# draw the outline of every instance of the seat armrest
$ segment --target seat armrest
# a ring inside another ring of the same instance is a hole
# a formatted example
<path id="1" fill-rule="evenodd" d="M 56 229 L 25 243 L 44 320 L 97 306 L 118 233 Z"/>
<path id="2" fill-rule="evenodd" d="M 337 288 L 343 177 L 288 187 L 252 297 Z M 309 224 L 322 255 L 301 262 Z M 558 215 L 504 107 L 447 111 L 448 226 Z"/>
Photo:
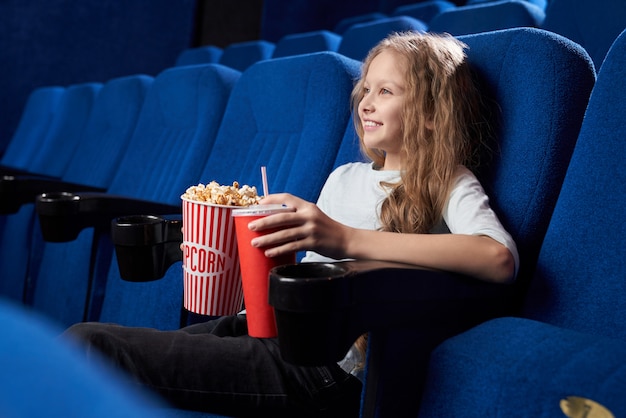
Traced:
<path id="1" fill-rule="evenodd" d="M 21 176 L 36 177 L 61 180 L 59 176 L 47 175 L 36 173 L 26 170 L 14 167 L 4 166 L 6 165 L 0 165 L 0 177 L 9 176 Z"/>
<path id="2" fill-rule="evenodd" d="M 74 240 L 82 230 L 88 227 L 100 228 L 102 231 L 109 232 L 112 219 L 123 216 L 129 216 L 135 214 L 145 214 L 159 215 L 180 212 L 180 208 L 177 206 L 105 193 L 86 193 L 55 192 L 40 194 L 36 200 L 36 208 L 44 240 L 52 242 L 65 242 Z"/>
<path id="3" fill-rule="evenodd" d="M 180 248 L 182 241 L 182 215 L 178 214 L 167 217 L 148 215 L 127 216 L 114 219 L 111 223 L 111 237 L 114 245 L 121 278 L 128 281 L 140 282 L 157 280 L 163 277 L 170 266 L 178 261 L 182 261 L 182 252 Z"/>
<path id="4" fill-rule="evenodd" d="M 58 178 L 36 175 L 3 175 L 0 179 L 0 214 L 9 214 L 16 213 L 23 204 L 34 203 L 38 195 L 47 192 L 71 192 L 82 191 L 103 192 L 104 189 L 92 186 L 66 182 Z"/>
<path id="5" fill-rule="evenodd" d="M 379 329 L 448 329 L 452 335 L 491 318 L 509 313 L 511 305 L 509 301 L 514 287 L 509 285 L 489 283 L 461 275 L 404 264 L 378 261 L 345 261 L 334 263 L 305 263 L 275 267 L 270 273 L 269 303 L 274 307 L 282 356 L 289 362 L 302 365 L 322 365 L 341 360 L 360 334 Z"/>

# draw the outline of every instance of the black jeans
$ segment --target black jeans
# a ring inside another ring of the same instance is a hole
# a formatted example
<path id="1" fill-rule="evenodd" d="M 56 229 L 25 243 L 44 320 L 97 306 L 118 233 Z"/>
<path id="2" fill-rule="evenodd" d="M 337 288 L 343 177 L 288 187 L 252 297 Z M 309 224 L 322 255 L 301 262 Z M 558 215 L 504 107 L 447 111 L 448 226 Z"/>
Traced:
<path id="1" fill-rule="evenodd" d="M 281 360 L 277 339 L 263 339 L 248 337 L 245 315 L 223 317 L 173 331 L 162 331 L 146 328 L 134 328 L 102 323 L 82 323 L 72 326 L 63 334 L 83 341 L 87 356 L 94 349 L 103 353 L 116 364 L 130 373 L 141 383 L 156 391 L 177 407 L 234 416 L 313 417 L 358 417 L 361 392 L 361 382 L 334 364 L 324 367 L 300 367 Z"/>

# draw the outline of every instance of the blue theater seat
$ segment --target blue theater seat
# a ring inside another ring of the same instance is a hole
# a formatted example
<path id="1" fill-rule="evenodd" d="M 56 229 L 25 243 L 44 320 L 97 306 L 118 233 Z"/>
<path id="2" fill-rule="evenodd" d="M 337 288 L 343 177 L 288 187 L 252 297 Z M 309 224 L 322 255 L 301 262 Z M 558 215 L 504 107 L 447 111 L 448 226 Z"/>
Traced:
<path id="1" fill-rule="evenodd" d="M 29 181 L 32 177 L 21 174 L 0 179 L 0 256 L 0 295 L 16 300 L 22 300 L 24 283 L 26 277 L 28 260 L 31 254 L 32 238 L 35 224 L 34 213 L 34 196 L 30 191 Z M 95 100 L 102 86 L 98 83 L 87 83 L 68 87 L 59 100 L 54 118 L 45 131 L 45 135 L 26 167 L 28 172 L 47 177 L 59 178 L 65 171 L 83 137 L 83 132 Z M 48 125 L 47 121 L 43 119 L 42 124 Z"/>
<path id="2" fill-rule="evenodd" d="M 256 40 L 252 41 L 233 43 L 224 48 L 218 63 L 240 71 L 244 71 L 250 66 L 259 61 L 269 59 L 271 58 L 275 48 L 275 44 L 271 42 L 263 40 Z"/>
<path id="3" fill-rule="evenodd" d="M 622 0 L 604 0 L 600 2 L 592 0 L 550 0 L 546 12 L 546 17 L 541 27 L 564 36 L 576 42 L 585 48 L 590 55 L 597 69 L 599 69 L 609 48 L 617 37 L 626 27 L 626 6 Z"/>
<path id="4" fill-rule="evenodd" d="M 335 159 L 334 168 L 336 168 L 344 164 L 352 162 L 365 162 L 367 159 L 360 149 L 359 138 L 355 130 L 353 118 L 351 116 L 349 121 L 340 146 Z"/>
<path id="5" fill-rule="evenodd" d="M 356 60 L 362 61 L 373 46 L 388 35 L 393 32 L 412 31 L 426 31 L 427 27 L 424 23 L 416 19 L 405 16 L 399 16 L 380 19 L 370 22 L 353 25 L 343 33 L 341 42 L 338 51 L 341 54 Z"/>
<path id="6" fill-rule="evenodd" d="M 223 51 L 221 48 L 214 46 L 200 46 L 202 47 L 189 48 L 182 51 L 177 58 L 175 65 L 178 66 L 202 64 L 214 63 L 218 63 L 222 55 Z"/>
<path id="7" fill-rule="evenodd" d="M 22 301 L 27 275 L 36 275 L 42 239 L 34 214 L 34 205 L 36 196 L 44 192 L 83 190 L 98 190 L 106 188 L 111 181 L 133 133 L 138 115 L 146 92 L 152 81 L 152 77 L 140 75 L 112 79 L 103 85 L 94 101 L 84 128 L 80 133 L 76 147 L 66 169 L 60 177 L 45 177 L 22 175 L 1 179 L 2 199 L 13 200 L 18 214 L 3 217 L 4 227 L 0 236 L 1 247 L 0 258 L 0 287 L 3 296 Z M 15 243 L 19 243 L 23 251 L 15 252 L 11 249 Z M 75 119 L 76 125 L 82 125 L 81 119 Z M 57 157 L 55 153 L 48 156 L 49 160 Z"/>
<path id="8" fill-rule="evenodd" d="M 164 210 L 179 202 L 180 189 L 198 178 L 202 165 L 211 149 L 231 89 L 241 73 L 217 64 L 202 65 L 175 67 L 162 72 L 155 78 L 145 99 L 129 144 L 107 188 L 107 193 L 79 193 L 67 196 L 51 195 L 37 201 L 37 209 L 41 222 L 43 236 L 46 241 L 37 271 L 29 275 L 26 302 L 35 309 L 50 316 L 66 326 L 84 320 L 87 308 L 96 309 L 88 300 L 91 290 L 97 294 L 102 288 L 92 282 L 95 274 L 105 275 L 100 269 L 108 270 L 112 249 L 108 235 L 111 219 L 122 214 L 132 214 L 133 201 L 120 206 L 115 196 L 156 201 L 151 210 Z M 46 223 L 46 217 L 42 220 L 41 206 L 46 202 L 54 207 L 53 215 L 57 215 L 55 203 L 73 202 L 72 211 L 67 218 L 51 216 L 52 220 Z"/>
<path id="9" fill-rule="evenodd" d="M 430 0 L 426 1 L 398 6 L 390 16 L 407 16 L 412 17 L 421 21 L 428 25 L 433 18 L 444 11 L 453 9 L 457 6 L 454 3 L 444 0 Z"/>
<path id="10" fill-rule="evenodd" d="M 385 14 L 380 12 L 372 12 L 370 13 L 361 14 L 357 14 L 341 19 L 334 27 L 332 31 L 343 36 L 344 32 L 354 25 L 364 23 L 372 22 L 383 19 L 389 17 Z"/>
<path id="11" fill-rule="evenodd" d="M 215 180 L 221 184 L 231 184 L 234 180 L 242 184 L 256 185 L 260 191 L 261 177 L 260 167 L 266 165 L 270 192 L 289 192 L 310 201 L 316 201 L 322 186 L 333 167 L 350 115 L 350 98 L 353 82 L 359 71 L 359 63 L 332 52 L 315 53 L 269 60 L 255 64 L 245 72 L 233 90 L 214 146 L 207 160 L 202 164 L 203 170 L 194 181 L 177 188 L 180 196 L 189 185 Z M 164 328 L 178 326 L 181 319 L 182 297 L 182 262 L 180 224 L 175 224 L 179 235 L 178 240 L 171 243 L 172 252 L 177 257 L 166 264 L 167 269 L 154 277 L 149 272 L 151 263 L 140 269 L 150 280 L 163 276 L 160 280 L 138 283 L 123 280 L 116 260 L 109 272 L 101 315 L 92 319 L 108 322 Z M 137 258 L 131 257 L 131 263 L 137 263 Z M 126 278 L 140 281 L 142 277 Z"/>
<path id="12" fill-rule="evenodd" d="M 541 27 L 545 17 L 544 10 L 524 0 L 502 0 L 500 1 L 492 1 L 457 7 L 443 12 L 432 19 L 429 25 L 429 32 L 446 32 L 456 36 L 519 27 Z"/>
<path id="13" fill-rule="evenodd" d="M 626 226 L 623 215 L 626 210 L 626 195 L 621 191 L 626 181 L 626 168 L 624 164 L 626 128 L 626 81 L 622 75 L 626 62 L 626 33 L 622 32 L 610 49 L 597 77 L 577 142 L 539 257 L 536 270 L 521 315 L 489 321 L 445 342 L 432 353 L 428 384 L 420 417 L 462 416 L 467 417 L 543 417 L 562 416 L 561 403 L 573 402 L 573 396 L 599 403 L 616 417 L 626 416 L 626 304 L 624 297 L 626 262 L 623 251 Z M 586 414 L 568 416 L 604 416 L 598 405 L 587 403 Z"/>
<path id="14" fill-rule="evenodd" d="M 64 172 L 72 157 L 75 150 L 82 138 L 84 128 L 86 124 L 96 97 L 102 87 L 102 83 L 82 83 L 66 87 L 63 95 L 58 102 L 54 117 L 45 132 L 45 136 L 40 142 L 26 169 L 30 172 L 50 176 L 60 177 Z"/>
<path id="15" fill-rule="evenodd" d="M 546 9 L 549 2 L 549 0 L 523 0 L 538 7 L 543 10 L 545 10 Z M 487 3 L 492 2 L 498 0 L 467 0 L 464 5 L 471 5 Z"/>
<path id="16" fill-rule="evenodd" d="M 277 43 L 271 58 L 277 58 L 308 53 L 327 51 L 336 52 L 341 41 L 341 36 L 335 33 L 325 30 L 301 33 L 285 35 Z"/>
<path id="17" fill-rule="evenodd" d="M 66 87 L 56 86 L 48 86 L 35 89 L 30 95 L 22 112 L 21 118 L 16 130 L 0 159 L 0 173 L 4 175 L 15 174 L 22 174 L 30 168 L 31 161 L 38 150 L 51 125 L 61 98 Z"/>
<path id="18" fill-rule="evenodd" d="M 358 336 L 369 330 L 369 341 L 362 412 L 363 416 L 417 416 L 429 352 L 441 341 L 490 318 L 520 309 L 521 299 L 534 270 L 541 242 L 546 231 L 567 166 L 575 144 L 595 75 L 590 58 L 582 48 L 563 37 L 535 28 L 516 28 L 462 37 L 469 47 L 468 58 L 482 82 L 486 95 L 500 108 L 493 155 L 477 174 L 490 197 L 490 204 L 516 241 L 521 261 L 517 284 L 511 285 L 492 284 L 466 277 L 388 263 L 362 261 L 344 262 L 332 266 L 308 263 L 278 269 L 270 278 L 270 302 L 275 309 L 282 355 L 288 360 L 301 364 L 320 364 L 341 359 Z M 442 416 L 465 416 L 460 413 Z"/>
<path id="19" fill-rule="evenodd" d="M 61 330 L 45 319 L 0 298 L 0 321 L 3 327 L 3 335 L 0 341 L 0 366 L 3 371 L 0 375 L 0 415 L 5 418 L 40 417 L 93 418 L 136 417 L 159 416 L 154 413 L 164 406 L 152 396 L 145 393 L 118 372 L 111 370 L 98 361 L 87 363 L 73 344 L 58 338 Z"/>

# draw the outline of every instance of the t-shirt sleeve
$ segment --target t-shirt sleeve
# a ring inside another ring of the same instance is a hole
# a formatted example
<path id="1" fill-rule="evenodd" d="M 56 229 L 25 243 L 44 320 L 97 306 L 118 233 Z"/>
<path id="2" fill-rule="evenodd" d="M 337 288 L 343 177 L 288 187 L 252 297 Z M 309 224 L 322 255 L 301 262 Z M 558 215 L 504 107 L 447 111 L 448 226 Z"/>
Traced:
<path id="1" fill-rule="evenodd" d="M 447 204 L 444 210 L 444 219 L 451 233 L 473 235 L 483 235 L 488 236 L 506 246 L 514 257 L 515 263 L 515 274 L 517 275 L 519 264 L 519 256 L 515 242 L 509 233 L 505 229 L 489 204 L 489 199 L 479 181 L 469 169 L 462 167 L 452 190 Z"/>

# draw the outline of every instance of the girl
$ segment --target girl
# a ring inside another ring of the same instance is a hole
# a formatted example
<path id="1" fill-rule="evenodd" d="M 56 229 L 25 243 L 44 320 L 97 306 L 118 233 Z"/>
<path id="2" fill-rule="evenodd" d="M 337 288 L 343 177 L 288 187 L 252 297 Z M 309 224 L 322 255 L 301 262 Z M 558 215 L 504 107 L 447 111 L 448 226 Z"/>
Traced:
<path id="1" fill-rule="evenodd" d="M 363 151 L 373 162 L 348 164 L 337 169 L 329 176 L 316 205 L 287 194 L 269 195 L 261 204 L 286 204 L 294 208 L 294 212 L 273 215 L 251 222 L 248 227 L 254 230 L 280 228 L 276 232 L 254 239 L 252 245 L 263 248 L 268 257 L 309 249 L 304 261 L 347 259 L 376 259 L 409 263 L 466 274 L 488 281 L 506 282 L 514 279 L 518 262 L 515 244 L 488 205 L 488 199 L 477 179 L 468 168 L 475 165 L 484 137 L 480 97 L 472 79 L 464 51 L 466 46 L 451 36 L 419 33 L 394 34 L 373 48 L 363 64 L 362 76 L 352 92 L 355 125 Z M 247 336 L 245 315 L 234 315 L 173 331 L 131 328 L 96 323 L 76 324 L 67 333 L 88 342 L 86 353 L 101 351 L 145 385 L 154 389 L 177 406 L 237 416 L 311 416 L 340 417 L 359 416 L 361 382 L 353 376 L 353 361 L 321 367 L 300 367 L 283 362 L 276 339 L 258 339 Z"/>

